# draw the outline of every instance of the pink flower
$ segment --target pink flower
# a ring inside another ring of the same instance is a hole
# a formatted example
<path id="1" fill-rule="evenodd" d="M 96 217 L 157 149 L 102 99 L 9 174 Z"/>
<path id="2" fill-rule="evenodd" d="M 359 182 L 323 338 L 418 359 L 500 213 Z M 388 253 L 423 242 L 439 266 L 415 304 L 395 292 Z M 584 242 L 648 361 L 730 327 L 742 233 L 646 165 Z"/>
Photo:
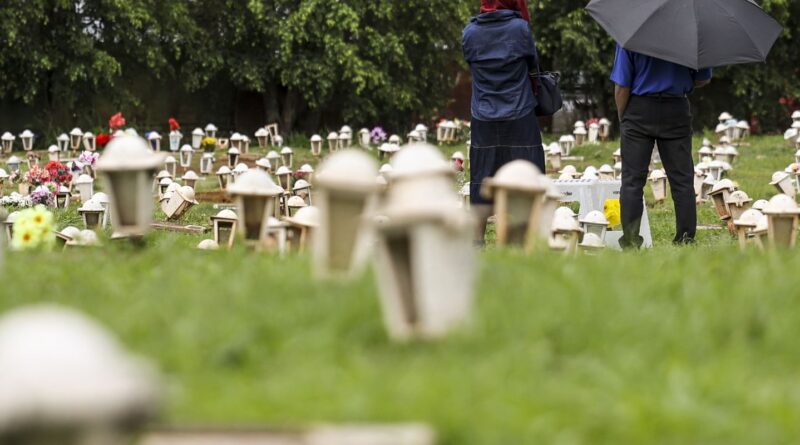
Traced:
<path id="1" fill-rule="evenodd" d="M 98 158 L 99 158 L 99 154 L 87 151 L 84 151 L 79 157 L 79 161 L 84 164 L 92 165 L 93 166 L 95 165 Z"/>
<path id="2" fill-rule="evenodd" d="M 122 114 L 123 113 L 117 113 L 110 118 L 109 123 L 109 127 L 111 131 L 124 127 L 126 125 L 126 121 Z"/>

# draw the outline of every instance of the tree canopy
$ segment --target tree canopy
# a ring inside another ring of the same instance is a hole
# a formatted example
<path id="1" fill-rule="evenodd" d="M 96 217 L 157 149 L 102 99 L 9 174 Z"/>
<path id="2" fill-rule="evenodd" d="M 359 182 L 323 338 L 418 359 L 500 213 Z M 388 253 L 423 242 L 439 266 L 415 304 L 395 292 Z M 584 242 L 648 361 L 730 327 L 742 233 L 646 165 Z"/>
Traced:
<path id="1" fill-rule="evenodd" d="M 0 3 L 0 104 L 24 103 L 43 125 L 65 124 L 76 119 L 95 119 L 98 108 L 122 109 L 135 118 L 155 119 L 146 112 L 155 89 L 175 95 L 173 109 L 189 94 L 203 94 L 221 87 L 260 98 L 266 120 L 279 121 L 288 131 L 303 120 L 314 126 L 345 122 L 355 125 L 381 124 L 399 127 L 416 120 L 434 119 L 452 96 L 455 79 L 465 71 L 460 48 L 461 30 L 478 5 L 477 0 L 6 0 Z M 586 112 L 609 114 L 613 108 L 609 73 L 613 60 L 613 42 L 583 10 L 586 0 L 542 0 L 531 3 L 534 33 L 546 68 L 562 71 L 566 90 L 580 93 L 594 109 Z M 727 108 L 741 116 L 759 115 L 765 127 L 780 128 L 793 98 L 800 96 L 796 50 L 800 45 L 800 2 L 789 0 L 764 0 L 764 7 L 786 27 L 767 64 L 739 66 L 718 70 L 714 87 L 698 95 L 697 102 L 711 108 Z M 208 108 L 225 109 L 218 94 Z"/>

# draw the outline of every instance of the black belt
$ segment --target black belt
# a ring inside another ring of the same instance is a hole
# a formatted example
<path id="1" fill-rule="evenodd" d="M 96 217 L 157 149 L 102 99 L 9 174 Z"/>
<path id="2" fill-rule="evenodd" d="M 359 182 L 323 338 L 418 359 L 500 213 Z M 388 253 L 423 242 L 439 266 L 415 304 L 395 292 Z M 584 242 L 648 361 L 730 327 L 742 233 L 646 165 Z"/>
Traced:
<path id="1" fill-rule="evenodd" d="M 640 96 L 643 97 L 654 98 L 667 99 L 681 99 L 689 97 L 686 94 L 678 95 L 663 93 L 654 93 L 652 94 L 645 94 Z"/>

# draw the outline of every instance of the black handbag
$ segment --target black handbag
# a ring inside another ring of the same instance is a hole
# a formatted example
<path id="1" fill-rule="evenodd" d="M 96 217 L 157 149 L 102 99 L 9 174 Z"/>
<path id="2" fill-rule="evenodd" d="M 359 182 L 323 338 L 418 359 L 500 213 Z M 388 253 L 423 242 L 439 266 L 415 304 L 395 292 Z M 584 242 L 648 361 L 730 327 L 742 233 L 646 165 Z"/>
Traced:
<path id="1" fill-rule="evenodd" d="M 531 78 L 535 94 L 538 104 L 535 109 L 535 112 L 538 117 L 547 117 L 552 116 L 562 109 L 563 105 L 563 101 L 559 85 L 560 79 L 560 73 L 556 72 L 538 72 L 531 74 Z"/>

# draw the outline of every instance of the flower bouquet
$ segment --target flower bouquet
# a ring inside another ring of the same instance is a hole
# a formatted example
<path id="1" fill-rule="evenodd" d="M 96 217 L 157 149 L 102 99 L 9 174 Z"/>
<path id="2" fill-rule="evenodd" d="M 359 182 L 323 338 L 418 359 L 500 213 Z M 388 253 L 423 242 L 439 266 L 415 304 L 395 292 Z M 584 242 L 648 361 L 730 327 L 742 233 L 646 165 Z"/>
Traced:
<path id="1" fill-rule="evenodd" d="M 48 171 L 38 165 L 34 165 L 23 175 L 23 181 L 20 185 L 20 194 L 26 195 L 30 193 L 31 188 L 35 188 L 43 185 L 50 180 L 50 175 Z"/>
<path id="2" fill-rule="evenodd" d="M 61 186 L 66 186 L 70 184 L 72 179 L 72 175 L 68 167 L 57 161 L 51 161 L 44 166 L 49 175 L 49 180 L 55 184 L 56 191 Z M 94 153 L 95 157 L 96 153 Z"/>
<path id="3" fill-rule="evenodd" d="M 203 137 L 201 144 L 201 148 L 203 151 L 208 153 L 212 153 L 216 150 L 217 146 L 217 139 L 212 137 L 205 137 L 204 139 Z"/>
<path id="4" fill-rule="evenodd" d="M 19 194 L 15 192 L 7 196 L 0 198 L 0 206 L 6 207 L 19 208 L 28 208 L 34 206 L 30 198 Z"/>
<path id="5" fill-rule="evenodd" d="M 384 129 L 381 127 L 374 127 L 370 133 L 371 140 L 374 145 L 379 145 L 387 140 L 388 136 Z"/>
<path id="6" fill-rule="evenodd" d="M 101 133 L 97 135 L 96 140 L 97 147 L 102 148 L 104 148 L 111 140 L 113 138 L 111 134 Z"/>
<path id="7" fill-rule="evenodd" d="M 20 212 L 13 225 L 13 236 L 11 245 L 14 250 L 46 250 L 52 248 L 56 240 L 54 232 L 54 218 L 52 213 L 43 206 L 36 206 L 35 208 L 27 209 Z"/>
<path id="8" fill-rule="evenodd" d="M 49 172 L 45 169 L 37 165 L 33 165 L 23 176 L 23 181 L 34 187 L 40 186 L 50 180 Z"/>
<path id="9" fill-rule="evenodd" d="M 122 129 L 126 124 L 126 120 L 121 113 L 114 114 L 109 120 L 109 128 L 112 134 L 113 134 L 115 130 Z"/>
<path id="10" fill-rule="evenodd" d="M 85 151 L 79 156 L 78 160 L 83 166 L 83 172 L 94 178 L 96 177 L 94 167 L 99 157 L 99 154 L 95 152 Z"/>
<path id="11" fill-rule="evenodd" d="M 39 205 L 49 207 L 55 207 L 55 196 L 53 192 L 46 186 L 39 186 L 30 194 L 29 198 L 32 205 Z"/>
<path id="12" fill-rule="evenodd" d="M 85 151 L 79 156 L 79 161 L 85 165 L 89 165 L 94 166 L 96 162 L 99 157 L 99 154 L 95 152 Z"/>
<path id="13" fill-rule="evenodd" d="M 175 118 L 170 118 L 168 122 L 170 128 L 169 139 L 169 143 L 170 151 L 177 152 L 180 148 L 180 143 L 183 137 L 180 131 L 180 125 Z"/>

